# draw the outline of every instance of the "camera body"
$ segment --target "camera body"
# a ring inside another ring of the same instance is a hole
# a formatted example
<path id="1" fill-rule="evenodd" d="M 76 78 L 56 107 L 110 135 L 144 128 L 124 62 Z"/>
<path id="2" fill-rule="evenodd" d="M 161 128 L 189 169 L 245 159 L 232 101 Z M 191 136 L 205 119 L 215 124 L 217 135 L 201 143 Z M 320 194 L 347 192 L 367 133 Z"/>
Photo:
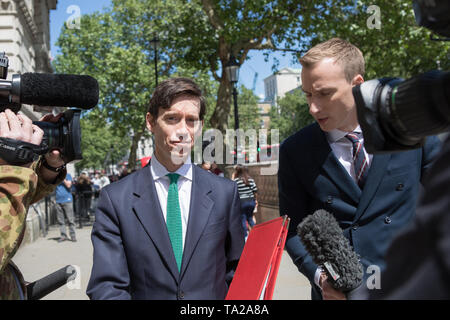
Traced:
<path id="1" fill-rule="evenodd" d="M 353 92 L 357 109 L 358 119 L 364 134 L 366 150 L 370 153 L 381 153 L 419 148 L 423 145 L 426 136 L 442 133 L 450 130 L 450 72 L 434 71 L 429 71 L 406 80 L 398 78 L 386 78 L 370 80 L 354 87 Z M 437 1 L 415 0 L 413 4 L 416 20 L 419 25 L 426 27 L 444 37 L 450 37 L 450 1 Z M 449 38 L 439 40 L 450 40 Z"/>

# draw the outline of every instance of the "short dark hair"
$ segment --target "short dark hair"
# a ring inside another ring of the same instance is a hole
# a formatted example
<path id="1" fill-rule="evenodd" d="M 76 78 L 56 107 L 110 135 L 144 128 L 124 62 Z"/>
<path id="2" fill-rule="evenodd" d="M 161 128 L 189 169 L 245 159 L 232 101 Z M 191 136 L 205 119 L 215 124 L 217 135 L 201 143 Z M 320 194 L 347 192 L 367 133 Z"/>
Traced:
<path id="1" fill-rule="evenodd" d="M 200 112 L 199 116 L 200 120 L 203 120 L 206 112 L 206 106 L 205 99 L 199 86 L 192 80 L 187 78 L 178 77 L 168 79 L 160 83 L 156 88 L 153 94 L 148 108 L 148 112 L 156 119 L 160 108 L 166 109 L 170 108 L 171 104 L 176 98 L 180 96 L 185 95 L 198 98 L 200 102 Z"/>

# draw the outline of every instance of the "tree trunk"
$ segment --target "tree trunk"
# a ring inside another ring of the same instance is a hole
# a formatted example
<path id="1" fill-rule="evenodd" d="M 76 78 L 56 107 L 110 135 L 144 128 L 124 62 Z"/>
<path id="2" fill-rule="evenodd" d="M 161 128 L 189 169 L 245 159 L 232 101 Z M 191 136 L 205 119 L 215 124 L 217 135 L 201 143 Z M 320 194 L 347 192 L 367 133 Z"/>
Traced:
<path id="1" fill-rule="evenodd" d="M 230 112 L 231 98 L 232 93 L 231 89 L 231 85 L 228 80 L 226 76 L 223 71 L 222 77 L 220 81 L 219 87 L 217 95 L 217 101 L 215 109 L 210 119 L 210 123 L 211 127 L 220 130 L 224 135 L 227 128 L 228 116 Z"/>
<path id="2" fill-rule="evenodd" d="M 130 153 L 128 161 L 128 167 L 129 171 L 133 171 L 135 169 L 136 165 L 136 156 L 137 152 L 138 144 L 146 128 L 145 124 L 142 129 L 137 132 L 136 132 L 132 138 L 132 143 L 130 149 Z"/>

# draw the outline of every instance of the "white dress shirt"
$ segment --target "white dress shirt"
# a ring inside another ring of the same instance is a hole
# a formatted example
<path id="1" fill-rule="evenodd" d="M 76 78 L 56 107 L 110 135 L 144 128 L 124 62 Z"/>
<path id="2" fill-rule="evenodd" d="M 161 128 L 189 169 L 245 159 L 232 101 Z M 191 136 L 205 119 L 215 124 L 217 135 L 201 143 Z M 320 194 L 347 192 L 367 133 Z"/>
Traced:
<path id="1" fill-rule="evenodd" d="M 175 173 L 179 174 L 180 176 L 177 182 L 182 222 L 182 229 L 183 249 L 184 247 L 185 239 L 189 215 L 189 210 L 191 197 L 192 183 L 192 165 L 189 157 L 186 161 Z M 150 168 L 154 181 L 160 205 L 163 213 L 165 222 L 167 218 L 167 205 L 168 191 L 170 183 L 170 180 L 167 174 L 171 173 L 153 156 L 151 160 Z"/>
<path id="2" fill-rule="evenodd" d="M 357 184 L 357 180 L 354 167 L 353 154 L 353 145 L 351 141 L 344 136 L 351 132 L 346 132 L 336 129 L 326 133 L 327 140 L 332 150 L 336 157 L 348 173 L 353 179 Z M 367 153 L 366 149 L 364 147 L 364 138 L 359 124 L 355 130 L 351 131 L 356 134 L 361 142 L 363 146 L 363 150 L 365 154 L 367 162 L 369 168 L 372 161 L 373 155 Z M 320 275 L 323 270 L 319 266 L 315 274 L 314 281 L 317 286 L 319 286 L 319 281 Z"/>

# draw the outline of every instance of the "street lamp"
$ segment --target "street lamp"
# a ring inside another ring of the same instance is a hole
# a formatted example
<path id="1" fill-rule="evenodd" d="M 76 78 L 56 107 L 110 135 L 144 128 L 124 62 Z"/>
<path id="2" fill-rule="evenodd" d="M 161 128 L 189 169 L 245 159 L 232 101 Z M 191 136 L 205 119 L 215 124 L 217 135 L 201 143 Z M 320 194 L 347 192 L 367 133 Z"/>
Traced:
<path id="1" fill-rule="evenodd" d="M 114 152 L 114 147 L 111 143 L 110 149 L 111 159 L 111 175 L 114 176 L 114 154 L 113 156 Z"/>
<path id="2" fill-rule="evenodd" d="M 155 76 L 155 88 L 158 84 L 158 78 L 157 61 L 157 57 L 158 57 L 157 53 L 158 45 L 160 40 L 158 38 L 156 34 L 155 34 L 152 40 L 150 40 L 151 45 L 152 44 L 154 51 L 154 58 Z"/>
<path id="3" fill-rule="evenodd" d="M 235 129 L 236 130 L 240 129 L 239 128 L 239 120 L 238 113 L 237 96 L 236 83 L 238 82 L 239 74 L 239 68 L 240 66 L 233 55 L 231 55 L 229 60 L 225 67 L 225 71 L 230 82 L 233 88 L 234 107 Z"/>
<path id="4" fill-rule="evenodd" d="M 239 75 L 239 69 L 240 65 L 236 60 L 233 54 L 231 54 L 230 59 L 225 67 L 225 71 L 230 82 L 233 88 L 234 111 L 235 128 L 236 134 L 236 161 L 238 162 L 239 157 L 241 156 L 240 151 L 240 147 L 238 135 L 239 123 L 238 107 L 237 100 L 237 94 L 236 85 L 238 81 Z"/>

